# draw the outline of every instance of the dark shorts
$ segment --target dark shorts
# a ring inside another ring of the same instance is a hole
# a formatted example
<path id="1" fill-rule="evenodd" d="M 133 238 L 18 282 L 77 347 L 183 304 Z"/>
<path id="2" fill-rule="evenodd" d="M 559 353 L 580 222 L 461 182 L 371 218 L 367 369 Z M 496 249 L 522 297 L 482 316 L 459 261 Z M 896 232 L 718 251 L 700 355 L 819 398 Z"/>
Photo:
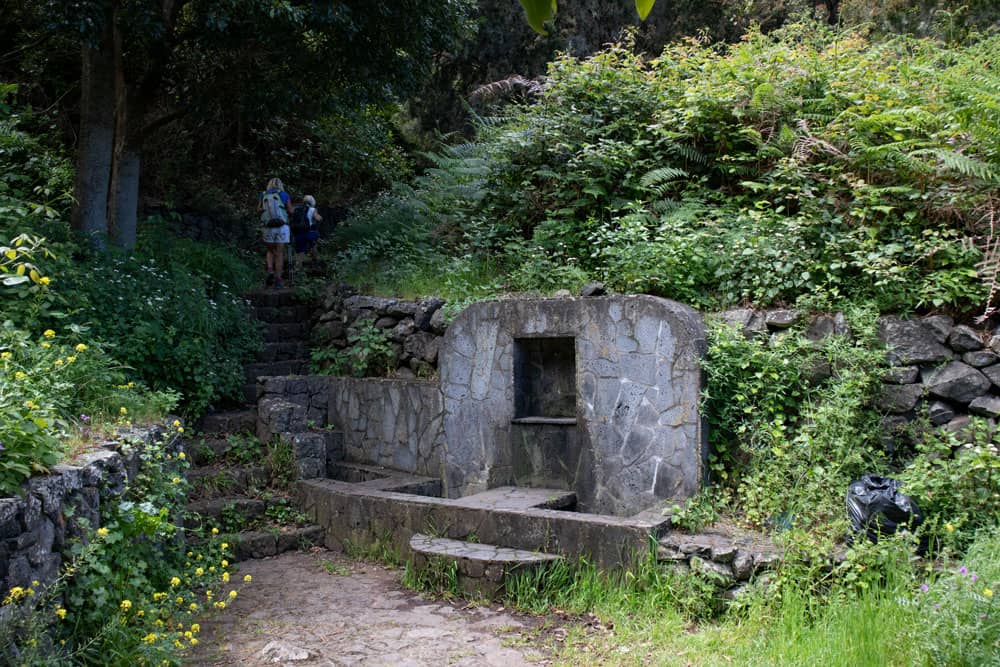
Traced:
<path id="1" fill-rule="evenodd" d="M 312 249 L 315 245 L 319 237 L 319 232 L 316 230 L 311 230 L 300 234 L 296 234 L 294 238 L 296 253 L 305 253 Z"/>

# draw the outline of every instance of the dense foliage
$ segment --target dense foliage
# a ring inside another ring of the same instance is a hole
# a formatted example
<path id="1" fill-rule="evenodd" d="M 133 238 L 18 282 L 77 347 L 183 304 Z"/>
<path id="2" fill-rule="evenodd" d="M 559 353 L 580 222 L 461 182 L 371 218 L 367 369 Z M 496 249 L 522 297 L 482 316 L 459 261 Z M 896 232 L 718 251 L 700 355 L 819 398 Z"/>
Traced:
<path id="1" fill-rule="evenodd" d="M 470 266 L 491 262 L 508 286 L 519 288 L 571 287 L 588 277 L 602 279 L 618 290 L 650 292 L 709 308 L 749 300 L 760 304 L 792 302 L 808 294 L 814 304 L 864 298 L 881 309 L 984 306 L 989 291 L 975 271 L 978 262 L 990 276 L 991 222 L 996 217 L 1000 140 L 993 120 L 1000 108 L 1000 80 L 993 66 L 1000 44 L 996 37 L 958 48 L 927 40 L 897 39 L 877 44 L 855 35 L 797 25 L 770 36 L 753 34 L 731 48 L 687 42 L 670 46 L 651 62 L 619 46 L 584 61 L 566 57 L 552 64 L 547 88 L 540 101 L 499 126 L 485 125 L 479 142 L 441 157 L 439 167 L 412 192 L 401 192 L 361 220 L 372 221 L 361 242 L 347 245 L 345 269 L 393 265 L 393 275 L 425 273 L 427 253 L 409 251 L 444 242 L 446 256 L 462 258 Z M 402 206 L 429 214 L 394 222 Z"/>

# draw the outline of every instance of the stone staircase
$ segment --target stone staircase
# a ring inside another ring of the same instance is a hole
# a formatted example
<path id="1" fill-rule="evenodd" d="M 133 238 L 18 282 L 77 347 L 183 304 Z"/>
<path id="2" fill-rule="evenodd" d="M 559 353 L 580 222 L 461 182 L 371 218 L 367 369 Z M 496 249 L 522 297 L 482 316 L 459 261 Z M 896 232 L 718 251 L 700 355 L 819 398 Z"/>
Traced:
<path id="1" fill-rule="evenodd" d="M 290 291 L 260 290 L 248 295 L 261 326 L 264 345 L 256 359 L 244 365 L 243 405 L 204 416 L 197 426 L 197 433 L 187 444 L 192 467 L 187 476 L 191 489 L 187 527 L 207 530 L 217 528 L 232 545 L 236 560 L 264 557 L 323 542 L 323 531 L 295 509 L 290 495 L 296 471 L 293 453 L 282 449 L 288 444 L 262 443 L 256 439 L 257 378 L 261 376 L 286 376 L 308 372 L 310 306 L 297 301 Z"/>

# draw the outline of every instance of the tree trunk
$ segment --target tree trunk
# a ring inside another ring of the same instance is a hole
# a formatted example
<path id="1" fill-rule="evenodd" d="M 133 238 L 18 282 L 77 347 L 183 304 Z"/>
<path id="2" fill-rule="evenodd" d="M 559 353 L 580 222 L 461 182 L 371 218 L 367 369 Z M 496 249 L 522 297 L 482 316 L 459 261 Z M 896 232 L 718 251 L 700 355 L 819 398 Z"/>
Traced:
<path id="1" fill-rule="evenodd" d="M 71 219 L 72 227 L 87 236 L 95 247 L 103 247 L 108 221 L 108 200 L 114 142 L 115 120 L 114 61 L 109 37 L 111 18 L 100 43 L 92 48 L 86 44 L 83 48 L 82 60 L 80 129 L 74 190 L 74 206 Z"/>
<path id="2" fill-rule="evenodd" d="M 137 88 L 129 82 L 125 68 L 123 42 L 120 25 L 116 17 L 113 36 L 115 76 L 115 139 L 109 201 L 109 234 L 114 244 L 123 250 L 131 251 L 136 245 L 142 134 L 141 125 L 144 121 L 145 107 Z"/>

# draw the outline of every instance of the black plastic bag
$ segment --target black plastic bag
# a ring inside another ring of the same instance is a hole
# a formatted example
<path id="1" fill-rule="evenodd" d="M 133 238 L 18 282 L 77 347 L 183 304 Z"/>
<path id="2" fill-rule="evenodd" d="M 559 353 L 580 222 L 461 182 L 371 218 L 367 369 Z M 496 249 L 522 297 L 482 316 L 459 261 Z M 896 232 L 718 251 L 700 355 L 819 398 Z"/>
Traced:
<path id="1" fill-rule="evenodd" d="M 864 533 L 875 543 L 881 535 L 893 534 L 902 527 L 912 530 L 921 523 L 923 518 L 915 502 L 908 496 L 899 491 L 900 484 L 897 480 L 876 475 L 864 475 L 861 479 L 850 483 L 846 496 L 846 503 L 854 533 Z"/>

